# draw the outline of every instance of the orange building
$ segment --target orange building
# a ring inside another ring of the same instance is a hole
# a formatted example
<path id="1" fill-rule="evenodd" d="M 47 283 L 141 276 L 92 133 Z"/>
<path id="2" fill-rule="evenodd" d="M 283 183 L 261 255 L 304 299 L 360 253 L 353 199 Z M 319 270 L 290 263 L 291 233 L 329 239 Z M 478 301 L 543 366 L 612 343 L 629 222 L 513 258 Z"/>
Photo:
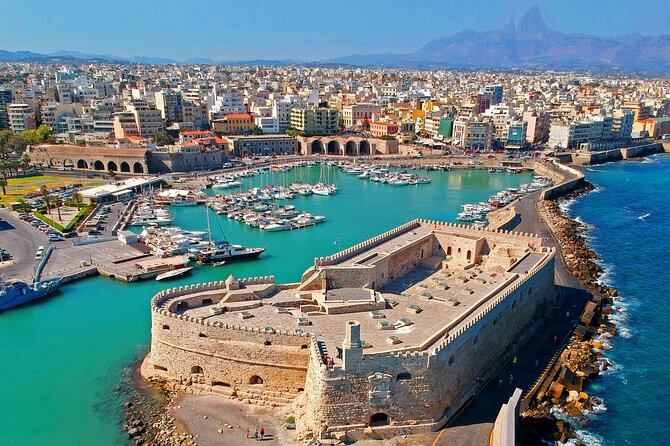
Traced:
<path id="1" fill-rule="evenodd" d="M 398 133 L 398 125 L 394 123 L 376 122 L 372 122 L 370 125 L 370 133 L 374 135 L 375 137 L 380 138 L 384 136 L 391 135 Z"/>
<path id="2" fill-rule="evenodd" d="M 229 114 L 221 119 L 212 120 L 212 129 L 214 132 L 229 135 L 239 135 L 250 134 L 254 127 L 254 118 L 249 114 Z"/>

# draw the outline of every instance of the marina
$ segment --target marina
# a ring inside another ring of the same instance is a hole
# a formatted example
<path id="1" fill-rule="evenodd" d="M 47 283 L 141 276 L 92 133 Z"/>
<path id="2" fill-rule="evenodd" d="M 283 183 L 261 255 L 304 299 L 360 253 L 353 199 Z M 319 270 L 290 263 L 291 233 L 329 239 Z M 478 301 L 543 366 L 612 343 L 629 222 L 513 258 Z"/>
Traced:
<path id="1" fill-rule="evenodd" d="M 253 228 L 209 211 L 214 240 L 221 238 L 216 219 L 229 240 L 244 246 L 264 247 L 265 251 L 257 261 L 224 263 L 221 267 L 197 266 L 187 275 L 164 281 L 148 280 L 130 283 L 102 276 L 66 283 L 49 298 L 5 312 L 0 327 L 0 336 L 8 340 L 16 332 L 24 333 L 21 343 L 3 344 L 2 354 L 19 360 L 7 371 L 7 379 L 14 383 L 0 402 L 0 411 L 22 409 L 6 433 L 4 439 L 11 445 L 29 440 L 33 444 L 67 445 L 75 430 L 80 439 L 88 444 L 113 445 L 123 444 L 127 435 L 118 429 L 118 412 L 124 397 L 115 392 L 125 367 L 140 358 L 140 351 L 149 344 L 149 321 L 147 317 L 147 298 L 164 288 L 225 279 L 230 274 L 241 277 L 275 274 L 279 282 L 297 281 L 304 270 L 317 257 L 339 251 L 338 245 L 349 246 L 417 217 L 435 220 L 453 220 L 463 203 L 483 201 L 497 191 L 531 182 L 530 174 L 489 173 L 485 170 L 455 169 L 450 172 L 426 171 L 421 174 L 432 179 L 431 187 L 382 187 L 332 168 L 331 181 L 339 186 L 337 194 L 327 199 L 297 194 L 289 203 L 309 214 L 327 216 L 327 223 L 302 231 L 285 231 L 273 234 Z M 137 261 L 128 259 L 146 254 L 116 240 L 56 250 L 45 267 L 45 279 L 52 274 L 81 274 L 89 269 L 80 267 L 80 261 L 93 259 L 94 263 L 128 273 Z M 268 171 L 242 180 L 247 188 L 262 187 L 268 183 L 281 184 L 281 174 L 288 183 L 317 181 L 321 166 L 304 166 L 281 172 Z M 171 206 L 169 210 L 175 222 L 159 228 L 179 227 L 192 232 L 207 232 L 207 219 L 202 206 Z M 25 401 L 29 389 L 42 404 Z M 41 429 L 37 431 L 31 429 L 35 419 L 41 419 Z M 95 324 L 84 322 L 95 314 Z M 141 233 L 142 227 L 132 227 L 133 232 Z M 39 367 L 44 363 L 54 364 L 48 368 Z M 116 330 L 116 336 L 109 336 L 110 329 Z M 208 189 L 210 196 L 216 195 L 216 191 Z"/>

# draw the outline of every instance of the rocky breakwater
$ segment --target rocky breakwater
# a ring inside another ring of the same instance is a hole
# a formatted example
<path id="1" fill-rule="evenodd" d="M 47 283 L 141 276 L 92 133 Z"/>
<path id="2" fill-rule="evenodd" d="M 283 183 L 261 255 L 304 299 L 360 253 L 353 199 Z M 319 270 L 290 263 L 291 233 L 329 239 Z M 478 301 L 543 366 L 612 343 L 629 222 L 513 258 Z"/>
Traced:
<path id="1" fill-rule="evenodd" d="M 538 203 L 538 209 L 549 226 L 560 247 L 565 265 L 590 293 L 590 297 L 579 317 L 577 324 L 565 342 L 565 347 L 550 365 L 545 375 L 528 402 L 528 408 L 523 414 L 527 425 L 533 425 L 532 431 L 545 431 L 543 435 L 536 432 L 539 437 L 550 438 L 563 441 L 574 437 L 574 431 L 564 422 L 556 419 L 555 413 L 566 413 L 579 418 L 581 423 L 585 423 L 583 415 L 603 402 L 598 399 L 590 396 L 584 391 L 587 382 L 609 368 L 610 364 L 603 355 L 603 350 L 608 344 L 602 341 L 616 335 L 616 326 L 608 319 L 612 312 L 613 301 L 617 294 L 617 290 L 600 284 L 598 280 L 603 272 L 595 252 L 588 247 L 584 237 L 586 226 L 569 218 L 561 209 L 559 200 L 570 200 L 590 192 L 594 186 L 587 182 L 582 188 L 558 200 L 546 200 Z M 552 425 L 550 429 L 539 427 L 548 425 Z M 532 418 L 536 423 L 529 422 Z"/>
<path id="2" fill-rule="evenodd" d="M 123 405 L 123 420 L 122 428 L 128 435 L 130 440 L 136 445 L 185 446 L 193 446 L 197 444 L 194 437 L 181 428 L 170 414 L 169 409 L 173 407 L 176 393 L 167 391 L 160 387 L 143 381 L 139 372 L 139 363 L 128 370 L 128 376 L 124 378 L 123 383 L 117 388 L 117 392 L 122 395 L 125 401 Z"/>

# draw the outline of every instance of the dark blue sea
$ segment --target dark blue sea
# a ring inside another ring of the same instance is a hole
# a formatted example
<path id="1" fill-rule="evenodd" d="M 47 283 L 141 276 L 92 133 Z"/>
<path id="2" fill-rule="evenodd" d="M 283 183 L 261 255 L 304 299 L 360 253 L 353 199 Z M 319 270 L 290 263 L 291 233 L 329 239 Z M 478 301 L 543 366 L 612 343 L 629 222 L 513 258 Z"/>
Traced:
<path id="1" fill-rule="evenodd" d="M 586 237 L 589 245 L 600 257 L 604 271 L 601 282 L 617 289 L 616 312 L 613 318 L 618 327 L 618 335 L 605 344 L 604 354 L 614 366 L 611 370 L 600 376 L 586 389 L 589 394 L 602 398 L 603 404 L 586 416 L 587 425 L 578 426 L 581 439 L 591 445 L 670 445 L 670 273 L 670 226 L 667 221 L 670 214 L 670 155 L 655 155 L 640 161 L 619 162 L 585 168 L 586 177 L 597 187 L 595 191 L 563 206 L 571 216 L 587 225 Z"/>

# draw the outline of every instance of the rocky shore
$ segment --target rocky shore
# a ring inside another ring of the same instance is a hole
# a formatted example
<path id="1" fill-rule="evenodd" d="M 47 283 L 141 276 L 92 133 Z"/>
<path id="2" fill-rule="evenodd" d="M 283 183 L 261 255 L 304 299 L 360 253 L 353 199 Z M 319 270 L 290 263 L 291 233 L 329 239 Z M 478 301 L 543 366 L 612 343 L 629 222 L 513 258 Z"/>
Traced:
<path id="1" fill-rule="evenodd" d="M 602 351 L 606 345 L 602 340 L 616 335 L 616 327 L 608 320 L 612 310 L 613 300 L 617 295 L 617 291 L 597 282 L 603 272 L 595 252 L 588 247 L 584 237 L 586 226 L 570 218 L 562 212 L 560 205 L 563 200 L 571 200 L 588 193 L 595 188 L 586 181 L 584 187 L 567 195 L 559 200 L 546 200 L 538 203 L 538 210 L 550 228 L 560 248 L 565 265 L 590 293 L 590 297 L 579 317 L 577 324 L 566 341 L 563 349 L 551 364 L 544 379 L 537 388 L 527 409 L 523 414 L 521 424 L 531 438 L 565 442 L 576 437 L 574 431 L 569 424 L 555 417 L 556 410 L 582 419 L 584 412 L 603 402 L 583 391 L 588 382 L 610 366 Z"/>
<path id="2" fill-rule="evenodd" d="M 191 446 L 196 445 L 194 437 L 180 428 L 173 417 L 169 415 L 169 410 L 173 405 L 175 393 L 167 391 L 155 385 L 144 382 L 139 373 L 140 361 L 129 370 L 128 376 L 118 390 L 124 396 L 123 411 L 124 421 L 121 428 L 128 434 L 131 444 L 138 445 L 183 446 Z"/>

